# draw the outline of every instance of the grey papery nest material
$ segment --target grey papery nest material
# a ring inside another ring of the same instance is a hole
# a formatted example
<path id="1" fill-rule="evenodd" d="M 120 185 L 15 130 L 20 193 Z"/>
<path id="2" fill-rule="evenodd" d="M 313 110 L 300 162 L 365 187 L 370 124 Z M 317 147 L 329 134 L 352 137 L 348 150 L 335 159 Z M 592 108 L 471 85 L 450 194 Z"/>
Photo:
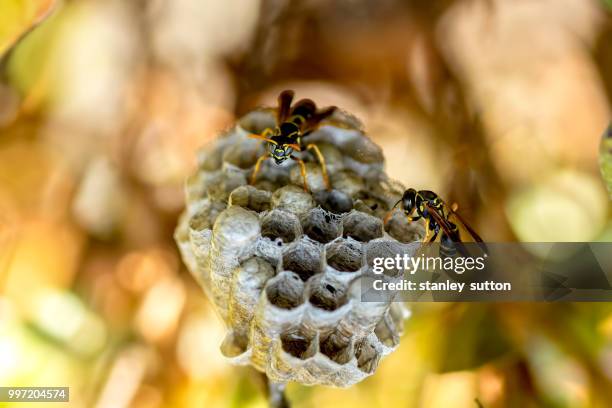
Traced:
<path id="1" fill-rule="evenodd" d="M 393 302 L 392 295 L 384 296 L 376 302 L 361 302 L 361 285 L 375 257 L 416 252 L 424 229 L 416 223 L 408 224 L 398 211 L 384 230 L 382 218 L 401 195 L 403 187 L 389 180 L 384 172 L 382 150 L 365 135 L 359 122 L 348 114 L 338 111 L 316 131 L 309 135 L 307 140 L 318 145 L 326 160 L 332 188 L 326 191 L 319 163 L 308 153 L 298 153 L 306 163 L 309 192 L 305 192 L 297 163 L 291 159 L 279 166 L 269 160 L 265 162 L 254 186 L 247 184 L 258 156 L 265 151 L 261 141 L 248 138 L 249 133 L 261 133 L 265 128 L 274 126 L 274 109 L 258 109 L 241 118 L 235 127 L 221 135 L 211 146 L 200 153 L 198 170 L 186 183 L 187 204 L 175 234 L 185 264 L 203 288 L 227 326 L 228 332 L 221 346 L 222 353 L 234 364 L 253 366 L 274 382 L 294 381 L 309 385 L 318 384 L 347 387 L 374 373 L 381 358 L 397 348 L 405 314 L 404 304 Z M 389 270 L 384 279 L 399 279 L 400 274 Z"/>

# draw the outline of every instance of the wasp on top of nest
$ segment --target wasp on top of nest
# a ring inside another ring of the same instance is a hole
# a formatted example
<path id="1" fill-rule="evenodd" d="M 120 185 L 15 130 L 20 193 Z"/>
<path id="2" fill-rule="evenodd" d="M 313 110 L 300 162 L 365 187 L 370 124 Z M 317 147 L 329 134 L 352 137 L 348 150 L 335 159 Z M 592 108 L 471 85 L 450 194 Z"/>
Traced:
<path id="1" fill-rule="evenodd" d="M 336 109 L 335 105 L 318 111 L 315 103 L 309 99 L 302 99 L 292 105 L 294 94 L 293 90 L 285 90 L 279 94 L 275 128 L 266 128 L 261 134 L 251 134 L 250 137 L 266 141 L 267 152 L 258 158 L 249 184 L 254 184 L 263 162 L 271 157 L 278 166 L 288 159 L 295 160 L 300 167 L 300 171 L 304 182 L 304 190 L 308 191 L 306 176 L 306 169 L 303 160 L 293 155 L 294 151 L 311 150 L 316 156 L 321 167 L 324 181 L 327 189 L 331 189 L 324 158 L 317 146 L 313 143 L 305 144 L 303 139 L 316 130 L 321 122 L 332 115 Z"/>

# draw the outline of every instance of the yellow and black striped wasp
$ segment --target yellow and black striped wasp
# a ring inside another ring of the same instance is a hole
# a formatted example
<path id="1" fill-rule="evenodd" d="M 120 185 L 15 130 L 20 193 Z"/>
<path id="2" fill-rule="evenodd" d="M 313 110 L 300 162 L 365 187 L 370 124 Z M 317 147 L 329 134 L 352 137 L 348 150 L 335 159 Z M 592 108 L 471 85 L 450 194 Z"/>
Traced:
<path id="1" fill-rule="evenodd" d="M 466 230 L 471 239 L 476 242 L 483 252 L 488 253 L 486 245 L 481 238 L 467 223 L 457 212 L 457 207 L 455 204 L 451 206 L 447 205 L 436 193 L 428 190 L 417 190 L 410 188 L 404 192 L 402 196 L 395 204 L 387 214 L 384 220 L 385 224 L 389 221 L 396 207 L 401 204 L 402 209 L 409 223 L 423 218 L 425 222 L 426 232 L 423 242 L 434 242 L 440 234 L 441 252 L 447 255 L 455 254 L 457 248 L 464 256 L 469 256 L 465 248 L 461 243 L 466 241 L 461 237 L 460 229 Z M 416 211 L 416 216 L 412 214 Z"/>
<path id="2" fill-rule="evenodd" d="M 276 125 L 273 129 L 267 128 L 260 134 L 251 134 L 250 137 L 266 141 L 267 152 L 258 158 L 249 184 L 254 184 L 263 162 L 271 157 L 277 165 L 282 163 L 288 159 L 294 160 L 299 164 L 302 177 L 304 181 L 304 188 L 307 192 L 306 170 L 303 160 L 295 156 L 292 152 L 297 151 L 311 150 L 317 157 L 322 169 L 323 178 L 328 190 L 330 185 L 324 158 L 316 144 L 304 144 L 303 139 L 316 129 L 321 122 L 333 114 L 337 107 L 332 106 L 319 111 L 313 101 L 309 99 L 302 99 L 292 105 L 294 94 L 293 90 L 285 90 L 279 95 L 276 121 Z"/>

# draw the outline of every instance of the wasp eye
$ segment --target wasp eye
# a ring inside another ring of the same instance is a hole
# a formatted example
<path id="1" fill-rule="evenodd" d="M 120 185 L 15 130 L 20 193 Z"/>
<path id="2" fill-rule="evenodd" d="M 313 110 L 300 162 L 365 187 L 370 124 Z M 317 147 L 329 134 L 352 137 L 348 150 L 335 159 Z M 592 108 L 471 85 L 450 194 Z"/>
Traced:
<path id="1" fill-rule="evenodd" d="M 414 205 L 414 204 L 413 200 L 409 198 L 405 198 L 403 201 L 403 206 L 405 211 L 410 212 L 412 212 Z"/>

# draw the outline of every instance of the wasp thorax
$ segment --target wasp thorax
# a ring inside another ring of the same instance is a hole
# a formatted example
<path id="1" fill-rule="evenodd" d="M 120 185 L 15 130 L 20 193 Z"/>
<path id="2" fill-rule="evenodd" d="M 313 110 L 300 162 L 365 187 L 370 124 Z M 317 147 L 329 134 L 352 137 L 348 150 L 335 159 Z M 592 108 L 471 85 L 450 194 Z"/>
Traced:
<path id="1" fill-rule="evenodd" d="M 392 190 L 382 165 L 384 159 L 381 150 L 363 132 L 357 120 L 340 111 L 333 114 L 333 123 L 309 135 L 310 140 L 320 146 L 330 172 L 331 186 L 326 189 L 318 174 L 311 169 L 320 167 L 308 152 L 302 155 L 312 190 L 303 190 L 298 163 L 292 159 L 287 166 L 264 165 L 254 185 L 247 185 L 253 170 L 255 140 L 247 138 L 249 133 L 261 133 L 263 129 L 275 127 L 273 114 L 264 110 L 256 110 L 241 118 L 235 128 L 220 137 L 210 150 L 201 152 L 199 170 L 187 182 L 187 206 L 175 234 L 184 262 L 210 298 L 229 329 L 221 351 L 233 364 L 252 365 L 276 382 L 296 381 L 300 383 L 347 387 L 374 373 L 380 359 L 395 349 L 402 327 L 402 304 L 388 299 L 383 302 L 361 302 L 361 284 L 368 269 L 368 260 L 372 253 L 401 245 L 394 233 L 383 230 L 382 216 L 402 197 L 401 191 Z M 263 141 L 277 164 L 284 161 L 293 153 L 292 147 Z M 376 206 L 372 205 L 372 197 L 383 197 Z"/>

